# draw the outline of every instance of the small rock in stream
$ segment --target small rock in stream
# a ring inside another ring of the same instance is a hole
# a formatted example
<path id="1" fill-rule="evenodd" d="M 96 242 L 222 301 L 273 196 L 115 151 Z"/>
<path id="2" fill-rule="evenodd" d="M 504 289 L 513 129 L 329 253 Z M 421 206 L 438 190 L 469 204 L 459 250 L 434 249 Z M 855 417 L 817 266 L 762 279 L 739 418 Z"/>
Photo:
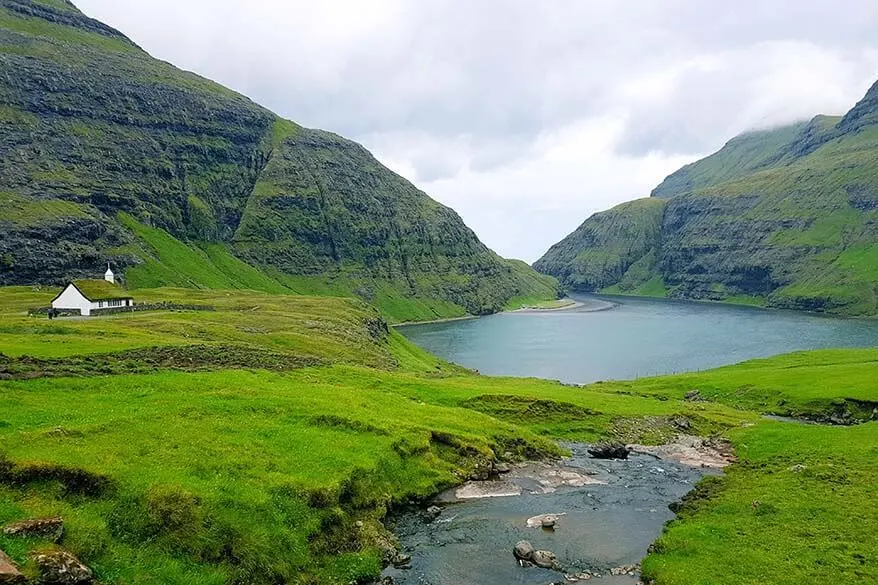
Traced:
<path id="1" fill-rule="evenodd" d="M 531 543 L 527 541 L 520 541 L 514 546 L 513 553 L 515 557 L 523 567 L 527 567 L 535 565 L 542 568 L 561 570 L 555 554 L 549 551 L 539 550 L 535 550 Z"/>
<path id="2" fill-rule="evenodd" d="M 530 561 L 532 558 L 535 550 L 531 543 L 527 541 L 519 541 L 515 546 L 513 550 L 513 554 L 515 558 L 521 561 Z"/>
<path id="3" fill-rule="evenodd" d="M 398 569 L 411 569 L 411 564 L 412 558 L 410 555 L 406 554 L 400 552 L 395 555 L 391 562 L 394 567 Z"/>
<path id="4" fill-rule="evenodd" d="M 627 459 L 630 451 L 626 446 L 620 443 L 598 443 L 588 448 L 587 451 L 592 457 L 599 459 Z"/>
<path id="5" fill-rule="evenodd" d="M 438 506 L 432 505 L 427 508 L 425 512 L 426 517 L 428 521 L 432 521 L 439 517 L 442 513 L 442 509 Z"/>
<path id="6" fill-rule="evenodd" d="M 537 566 L 542 568 L 558 570 L 560 569 L 555 554 L 549 551 L 539 550 L 533 552 L 533 554 L 530 561 Z"/>

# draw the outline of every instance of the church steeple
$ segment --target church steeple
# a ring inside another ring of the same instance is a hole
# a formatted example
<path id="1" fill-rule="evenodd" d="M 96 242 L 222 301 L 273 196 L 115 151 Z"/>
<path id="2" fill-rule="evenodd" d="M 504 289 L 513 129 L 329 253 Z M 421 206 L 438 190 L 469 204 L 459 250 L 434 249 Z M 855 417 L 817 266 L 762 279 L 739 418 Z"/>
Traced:
<path id="1" fill-rule="evenodd" d="M 104 276 L 104 280 L 111 283 L 115 284 L 115 277 L 110 267 L 110 263 L 108 263 L 107 271 L 106 272 Z"/>

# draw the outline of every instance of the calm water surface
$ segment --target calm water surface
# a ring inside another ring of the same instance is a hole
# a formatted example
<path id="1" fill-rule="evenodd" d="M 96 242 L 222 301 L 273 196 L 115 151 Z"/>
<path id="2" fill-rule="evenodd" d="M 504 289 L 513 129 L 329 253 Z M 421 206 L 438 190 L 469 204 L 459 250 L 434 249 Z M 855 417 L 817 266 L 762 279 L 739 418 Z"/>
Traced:
<path id="1" fill-rule="evenodd" d="M 702 303 L 662 300 L 576 297 L 586 305 L 577 310 L 530 313 L 507 313 L 471 320 L 401 327 L 400 332 L 417 344 L 446 359 L 491 375 L 531 376 L 579 383 L 699 370 L 792 351 L 836 347 L 861 347 L 878 346 L 878 321 L 829 318 L 801 313 Z M 602 300 L 617 304 L 611 310 L 593 311 Z"/>

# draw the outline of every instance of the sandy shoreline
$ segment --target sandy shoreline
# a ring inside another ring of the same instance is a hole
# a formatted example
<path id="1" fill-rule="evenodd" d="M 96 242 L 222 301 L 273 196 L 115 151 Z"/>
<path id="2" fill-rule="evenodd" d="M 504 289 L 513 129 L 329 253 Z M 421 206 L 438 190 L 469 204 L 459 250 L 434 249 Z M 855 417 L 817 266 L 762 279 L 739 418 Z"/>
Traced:
<path id="1" fill-rule="evenodd" d="M 535 307 L 504 311 L 497 313 L 523 314 L 550 313 L 570 311 L 585 312 L 596 312 L 614 309 L 618 304 L 609 301 L 597 300 L 592 300 L 588 302 L 578 301 L 572 298 L 568 298 L 569 303 L 556 307 L 543 308 Z M 477 315 L 466 315 L 464 316 L 422 321 L 410 321 L 392 324 L 391 327 L 401 327 L 418 325 L 435 324 L 476 319 L 481 317 Z"/>
<path id="2" fill-rule="evenodd" d="M 515 310 L 505 311 L 511 313 L 531 313 L 554 312 L 572 310 L 584 307 L 585 303 L 568 299 L 570 302 L 566 304 L 555 307 L 548 307 L 544 308 L 538 307 L 525 307 Z"/>
<path id="3" fill-rule="evenodd" d="M 536 313 L 559 312 L 571 311 L 584 312 L 596 312 L 614 309 L 618 304 L 607 301 L 597 300 L 592 300 L 587 302 L 579 301 L 572 299 L 567 299 L 571 303 L 559 307 L 543 308 L 533 307 L 535 308 L 523 308 L 508 312 L 515 313 Z"/>

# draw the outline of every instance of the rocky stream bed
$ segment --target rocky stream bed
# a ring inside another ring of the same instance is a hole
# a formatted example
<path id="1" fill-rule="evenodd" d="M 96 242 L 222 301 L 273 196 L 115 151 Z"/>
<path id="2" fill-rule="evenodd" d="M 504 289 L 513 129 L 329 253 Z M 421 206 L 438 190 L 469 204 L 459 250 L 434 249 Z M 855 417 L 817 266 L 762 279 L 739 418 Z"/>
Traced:
<path id="1" fill-rule="evenodd" d="M 731 458 L 726 447 L 696 438 L 681 436 L 673 444 L 660 447 L 633 446 L 628 459 L 601 459 L 590 456 L 588 444 L 565 444 L 572 456 L 559 462 L 519 464 L 486 481 L 472 481 L 439 495 L 431 508 L 398 516 L 390 525 L 400 540 L 404 558 L 411 557 L 405 568 L 391 567 L 385 571 L 385 580 L 401 585 L 539 585 L 600 579 L 599 583 L 633 585 L 639 582 L 639 564 L 665 523 L 674 517 L 668 506 L 684 497 L 705 474 L 718 474 Z M 527 544 L 535 551 L 550 552 L 528 556 Z M 512 550 L 524 546 L 524 558 Z"/>

